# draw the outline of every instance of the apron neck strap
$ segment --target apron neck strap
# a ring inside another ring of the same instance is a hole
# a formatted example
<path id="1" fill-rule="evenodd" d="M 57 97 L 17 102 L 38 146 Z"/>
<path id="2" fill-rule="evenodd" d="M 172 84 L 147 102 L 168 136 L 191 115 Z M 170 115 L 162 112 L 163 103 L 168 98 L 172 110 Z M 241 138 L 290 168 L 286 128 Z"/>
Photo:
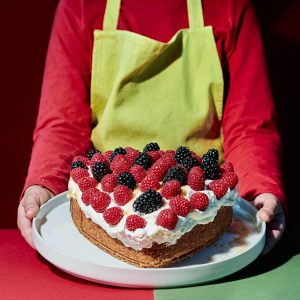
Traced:
<path id="1" fill-rule="evenodd" d="M 187 0 L 187 4 L 189 23 L 189 28 L 193 28 L 191 29 L 198 28 L 203 28 L 204 26 L 203 14 L 202 9 L 202 5 L 201 0 Z"/>
<path id="2" fill-rule="evenodd" d="M 106 3 L 105 13 L 104 17 L 103 26 L 103 30 L 116 30 L 117 28 L 119 17 L 121 2 L 121 0 L 107 0 Z"/>
<path id="3" fill-rule="evenodd" d="M 107 0 L 103 24 L 103 30 L 116 30 L 117 28 L 118 21 L 120 12 L 121 0 Z M 187 4 L 189 23 L 189 27 L 192 28 L 200 28 L 204 27 L 203 14 L 202 9 L 202 5 L 201 0 L 187 0 Z"/>

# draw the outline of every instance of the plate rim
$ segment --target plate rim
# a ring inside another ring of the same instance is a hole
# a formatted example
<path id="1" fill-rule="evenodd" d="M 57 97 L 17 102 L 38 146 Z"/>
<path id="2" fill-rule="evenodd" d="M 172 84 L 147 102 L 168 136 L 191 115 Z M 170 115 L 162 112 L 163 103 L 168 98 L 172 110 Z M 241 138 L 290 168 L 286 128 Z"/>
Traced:
<path id="1" fill-rule="evenodd" d="M 164 268 L 142 268 L 134 266 L 136 268 L 127 268 L 122 266 L 104 265 L 97 261 L 89 260 L 91 259 L 84 260 L 75 256 L 71 254 L 67 254 L 63 251 L 50 243 L 44 239 L 42 237 L 38 229 L 40 227 L 39 220 L 44 218 L 49 212 L 55 208 L 68 202 L 67 191 L 65 191 L 57 195 L 51 199 L 41 206 L 39 214 L 33 219 L 32 225 L 33 231 L 32 229 L 33 241 L 36 237 L 49 248 L 53 249 L 61 255 L 66 256 L 80 263 L 95 265 L 98 267 L 106 268 L 123 271 L 142 271 L 147 273 L 158 272 L 162 273 L 172 271 L 177 271 L 196 269 L 200 267 L 208 267 L 213 266 L 217 264 L 231 262 L 229 261 L 235 259 L 238 257 L 245 255 L 252 250 L 265 238 L 266 230 L 266 223 L 259 218 L 257 214 L 258 210 L 246 200 L 240 197 L 236 198 L 234 206 L 238 201 L 240 201 L 249 208 L 256 212 L 256 223 L 259 222 L 257 225 L 260 229 L 257 240 L 251 247 L 241 253 L 225 259 L 221 261 L 217 261 L 200 264 L 196 264 L 185 266 L 171 266 Z M 44 210 L 51 206 L 54 201 L 58 202 L 58 198 L 60 200 L 59 204 L 55 205 L 52 209 L 49 209 L 45 214 Z M 36 251 L 40 252 L 38 248 L 35 243 Z M 39 219 L 39 215 L 43 214 L 44 213 L 43 217 Z M 100 249 L 101 250 L 106 253 L 104 250 Z"/>

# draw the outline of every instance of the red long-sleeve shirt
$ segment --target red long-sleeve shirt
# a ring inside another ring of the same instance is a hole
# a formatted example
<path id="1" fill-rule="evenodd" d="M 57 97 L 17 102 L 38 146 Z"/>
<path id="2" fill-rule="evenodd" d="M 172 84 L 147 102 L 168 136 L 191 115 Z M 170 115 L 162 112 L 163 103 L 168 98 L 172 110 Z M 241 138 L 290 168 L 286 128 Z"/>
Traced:
<path id="1" fill-rule="evenodd" d="M 239 177 L 238 191 L 241 196 L 251 200 L 260 193 L 267 192 L 275 194 L 284 203 L 280 171 L 280 140 L 275 123 L 275 112 L 268 80 L 261 38 L 255 14 L 249 0 L 202 0 L 205 25 L 212 25 L 219 55 L 223 68 L 225 83 L 223 126 L 225 159 L 232 162 Z M 48 50 L 38 118 L 34 136 L 34 144 L 31 161 L 25 187 L 35 184 L 43 185 L 56 193 L 66 190 L 70 163 L 74 155 L 85 154 L 90 147 L 91 122 L 90 97 L 90 84 L 93 41 L 93 30 L 102 28 L 106 0 L 61 0 L 57 10 Z M 188 20 L 186 0 L 122 0 L 118 29 L 132 31 L 166 43 L 180 28 L 188 28 Z"/>

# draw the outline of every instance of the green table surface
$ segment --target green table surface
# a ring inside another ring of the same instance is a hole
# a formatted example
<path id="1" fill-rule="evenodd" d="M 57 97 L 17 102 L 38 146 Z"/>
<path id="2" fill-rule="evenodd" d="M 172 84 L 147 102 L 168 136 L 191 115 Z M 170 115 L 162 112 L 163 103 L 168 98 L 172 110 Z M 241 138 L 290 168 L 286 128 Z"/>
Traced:
<path id="1" fill-rule="evenodd" d="M 287 300 L 291 299 L 296 300 L 300 300 L 300 242 L 298 230 L 288 230 L 282 239 L 268 256 L 261 256 L 248 266 L 234 274 L 222 279 L 209 283 L 202 284 L 197 286 L 169 289 L 158 289 L 154 291 L 154 296 L 155 300 L 191 300 L 204 299 L 240 300 L 249 299 L 253 300 L 257 299 L 270 300 L 280 299 Z"/>

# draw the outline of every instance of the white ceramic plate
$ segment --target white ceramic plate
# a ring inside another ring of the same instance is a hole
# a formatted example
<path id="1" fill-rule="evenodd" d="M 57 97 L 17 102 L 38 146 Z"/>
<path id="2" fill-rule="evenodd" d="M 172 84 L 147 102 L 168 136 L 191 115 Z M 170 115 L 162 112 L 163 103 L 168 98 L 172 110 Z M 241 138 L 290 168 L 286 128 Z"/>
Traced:
<path id="1" fill-rule="evenodd" d="M 224 277 L 241 269 L 253 261 L 260 253 L 264 247 L 266 225 L 257 216 L 257 210 L 248 202 L 240 198 L 236 202 L 233 207 L 234 211 L 234 218 L 230 229 L 213 245 L 193 257 L 171 267 L 167 268 L 155 268 L 149 269 L 135 267 L 117 259 L 102 251 L 82 236 L 77 230 L 71 218 L 66 192 L 55 197 L 42 206 L 38 215 L 33 221 L 33 241 L 36 248 L 43 257 L 59 268 L 78 277 L 105 284 L 120 286 L 142 288 L 157 288 L 190 285 L 209 281 Z"/>

